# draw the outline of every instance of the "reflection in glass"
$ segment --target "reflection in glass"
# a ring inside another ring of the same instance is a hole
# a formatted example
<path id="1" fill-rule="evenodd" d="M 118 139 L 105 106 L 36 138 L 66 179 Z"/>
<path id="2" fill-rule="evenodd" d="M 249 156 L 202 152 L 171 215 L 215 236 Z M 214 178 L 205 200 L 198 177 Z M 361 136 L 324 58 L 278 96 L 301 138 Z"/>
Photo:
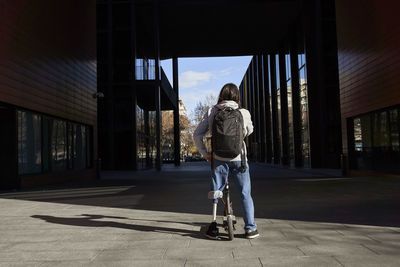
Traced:
<path id="1" fill-rule="evenodd" d="M 354 118 L 354 147 L 355 151 L 360 151 L 360 153 L 363 149 L 362 136 L 361 124 L 361 120 L 360 118 L 356 118 L 355 120 Z"/>
<path id="2" fill-rule="evenodd" d="M 51 159 L 52 167 L 52 171 L 58 171 L 65 170 L 67 165 L 67 146 L 66 133 L 67 135 L 66 126 L 66 122 L 59 120 L 52 120 L 51 137 L 51 153 L 52 161 Z"/>
<path id="3" fill-rule="evenodd" d="M 137 58 L 136 61 L 136 80 L 154 80 L 155 78 L 155 60 L 153 59 L 141 58 Z"/>
<path id="4" fill-rule="evenodd" d="M 18 111 L 17 115 L 18 125 L 18 170 L 19 174 L 37 173 L 41 172 L 41 160 L 42 156 L 41 151 L 41 116 L 27 112 L 22 111 Z"/>
<path id="5" fill-rule="evenodd" d="M 287 85 L 288 115 L 289 138 L 289 148 L 290 164 L 294 166 L 294 142 L 293 121 L 293 113 L 292 96 L 291 75 L 290 55 L 288 53 L 286 56 L 285 54 L 286 68 L 286 75 Z"/>
<path id="6" fill-rule="evenodd" d="M 156 111 L 147 111 L 143 109 L 136 105 L 137 127 L 137 142 L 138 146 L 137 163 L 138 169 L 143 169 L 150 168 L 154 165 L 154 161 L 156 157 L 155 135 L 156 127 Z"/>
<path id="7" fill-rule="evenodd" d="M 394 110 L 390 110 L 390 132 L 391 146 L 393 151 L 399 152 L 399 128 L 399 114 L 398 109 L 392 109 Z"/>
<path id="8" fill-rule="evenodd" d="M 355 164 L 354 168 L 361 170 L 365 170 L 382 171 L 382 172 L 399 174 L 400 170 L 399 131 L 399 111 L 397 107 L 381 111 L 373 112 L 353 119 L 354 127 L 354 160 Z"/>
<path id="9" fill-rule="evenodd" d="M 307 77 L 306 72 L 305 57 L 304 53 L 299 55 L 299 67 L 300 89 L 300 104 L 301 108 L 302 140 L 302 150 L 304 165 L 306 167 L 310 167 L 310 150 L 309 129 L 308 108 Z"/>

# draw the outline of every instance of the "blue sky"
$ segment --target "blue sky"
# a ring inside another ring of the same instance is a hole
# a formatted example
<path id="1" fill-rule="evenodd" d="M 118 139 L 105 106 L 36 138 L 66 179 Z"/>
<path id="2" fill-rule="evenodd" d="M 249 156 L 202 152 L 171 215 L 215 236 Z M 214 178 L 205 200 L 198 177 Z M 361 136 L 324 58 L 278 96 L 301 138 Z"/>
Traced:
<path id="1" fill-rule="evenodd" d="M 252 56 L 243 56 L 241 57 L 224 57 L 202 58 L 179 58 L 178 61 L 179 85 L 179 95 L 186 107 L 189 116 L 190 116 L 196 104 L 208 95 L 213 94 L 217 96 L 223 85 L 229 82 L 235 83 L 238 87 L 251 60 Z M 172 85 L 172 60 L 165 60 L 160 63 Z"/>

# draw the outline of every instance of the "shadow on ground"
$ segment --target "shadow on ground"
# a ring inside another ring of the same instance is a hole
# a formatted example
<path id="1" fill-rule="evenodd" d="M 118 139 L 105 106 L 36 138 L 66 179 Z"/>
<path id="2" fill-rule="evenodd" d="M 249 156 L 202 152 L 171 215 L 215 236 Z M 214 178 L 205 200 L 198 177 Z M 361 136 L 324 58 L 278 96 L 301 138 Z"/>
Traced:
<path id="1" fill-rule="evenodd" d="M 366 177 L 362 178 L 345 178 L 326 173 L 310 172 L 303 170 L 289 170 L 261 164 L 251 164 L 253 197 L 255 204 L 255 217 L 261 218 L 368 225 L 400 227 L 400 180 L 395 178 Z M 210 214 L 211 206 L 207 198 L 210 175 L 209 167 L 204 162 L 190 165 L 184 165 L 180 168 L 168 167 L 163 172 L 149 171 L 139 172 L 109 173 L 107 179 L 86 184 L 77 184 L 65 186 L 61 188 L 43 188 L 31 191 L 15 192 L 7 192 L 0 194 L 0 198 L 9 198 L 80 205 L 84 205 L 173 212 L 203 214 Z M 58 218 L 42 215 L 37 215 L 41 219 L 55 223 L 64 222 L 82 224 L 92 223 L 91 216 L 78 219 Z M 110 221 L 108 226 L 117 227 L 138 227 L 144 231 L 162 231 L 166 229 L 145 228 L 148 226 L 123 225 Z M 241 215 L 239 201 L 233 189 L 233 201 L 236 214 Z M 193 231 L 182 234 L 193 234 Z"/>
<path id="2" fill-rule="evenodd" d="M 134 219 L 123 217 L 86 214 L 83 214 L 78 217 L 60 217 L 44 215 L 33 215 L 32 218 L 39 219 L 49 223 L 62 225 L 86 227 L 94 227 L 98 228 L 105 227 L 110 227 L 114 228 L 147 232 L 151 232 L 172 234 L 199 239 L 205 239 L 204 235 L 208 226 L 202 223 L 194 222 L 193 223 L 172 221 L 160 220 Z M 176 224 L 196 227 L 196 230 L 189 230 L 184 227 L 175 228 L 170 226 L 170 224 Z M 224 241 L 228 241 L 228 237 L 227 234 L 221 233 L 220 240 Z M 154 226 L 161 223 L 168 224 L 168 227 L 158 226 Z M 244 235 L 239 234 L 235 237 L 244 238 Z M 118 220 L 128 221 L 129 223 L 118 222 Z M 144 224 L 142 223 L 151 223 L 149 224 Z M 198 229 L 200 226 L 200 232 Z"/>

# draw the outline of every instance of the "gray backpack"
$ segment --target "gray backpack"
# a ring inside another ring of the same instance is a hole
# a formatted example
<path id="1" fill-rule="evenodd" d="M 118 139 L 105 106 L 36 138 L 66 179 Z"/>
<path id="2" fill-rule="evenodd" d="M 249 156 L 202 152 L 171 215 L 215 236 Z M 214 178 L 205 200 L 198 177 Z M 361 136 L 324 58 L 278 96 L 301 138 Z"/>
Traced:
<path id="1" fill-rule="evenodd" d="M 234 158 L 240 154 L 241 154 L 242 168 L 243 173 L 246 169 L 246 162 L 244 153 L 242 153 L 243 141 L 245 137 L 243 132 L 244 124 L 243 117 L 239 109 L 226 108 L 221 110 L 217 110 L 215 114 L 212 126 L 212 150 L 217 156 L 225 158 Z"/>

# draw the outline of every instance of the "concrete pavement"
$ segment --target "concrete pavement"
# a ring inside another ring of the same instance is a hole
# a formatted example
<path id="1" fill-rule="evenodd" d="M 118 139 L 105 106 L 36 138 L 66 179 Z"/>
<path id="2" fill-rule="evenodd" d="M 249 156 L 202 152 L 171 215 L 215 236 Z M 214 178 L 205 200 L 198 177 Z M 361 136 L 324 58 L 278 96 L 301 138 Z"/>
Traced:
<path id="1" fill-rule="evenodd" d="M 254 240 L 245 239 L 243 233 L 243 221 L 239 217 L 236 238 L 227 242 L 226 237 L 219 241 L 208 240 L 203 237 L 203 233 L 210 220 L 210 204 L 206 197 L 208 189 L 209 171 L 206 163 L 190 163 L 178 168 L 166 165 L 163 172 L 149 171 L 133 172 L 104 172 L 102 181 L 84 184 L 76 184 L 60 187 L 51 187 L 19 192 L 4 192 L 0 194 L 0 266 L 222 266 L 226 265 L 241 266 L 400 266 L 400 215 L 398 211 L 400 206 L 400 180 L 387 178 L 342 178 L 333 171 L 284 169 L 262 164 L 252 164 L 253 194 L 256 210 L 256 220 L 261 237 Z M 239 201 L 234 197 L 234 208 L 237 215 L 241 215 Z"/>

